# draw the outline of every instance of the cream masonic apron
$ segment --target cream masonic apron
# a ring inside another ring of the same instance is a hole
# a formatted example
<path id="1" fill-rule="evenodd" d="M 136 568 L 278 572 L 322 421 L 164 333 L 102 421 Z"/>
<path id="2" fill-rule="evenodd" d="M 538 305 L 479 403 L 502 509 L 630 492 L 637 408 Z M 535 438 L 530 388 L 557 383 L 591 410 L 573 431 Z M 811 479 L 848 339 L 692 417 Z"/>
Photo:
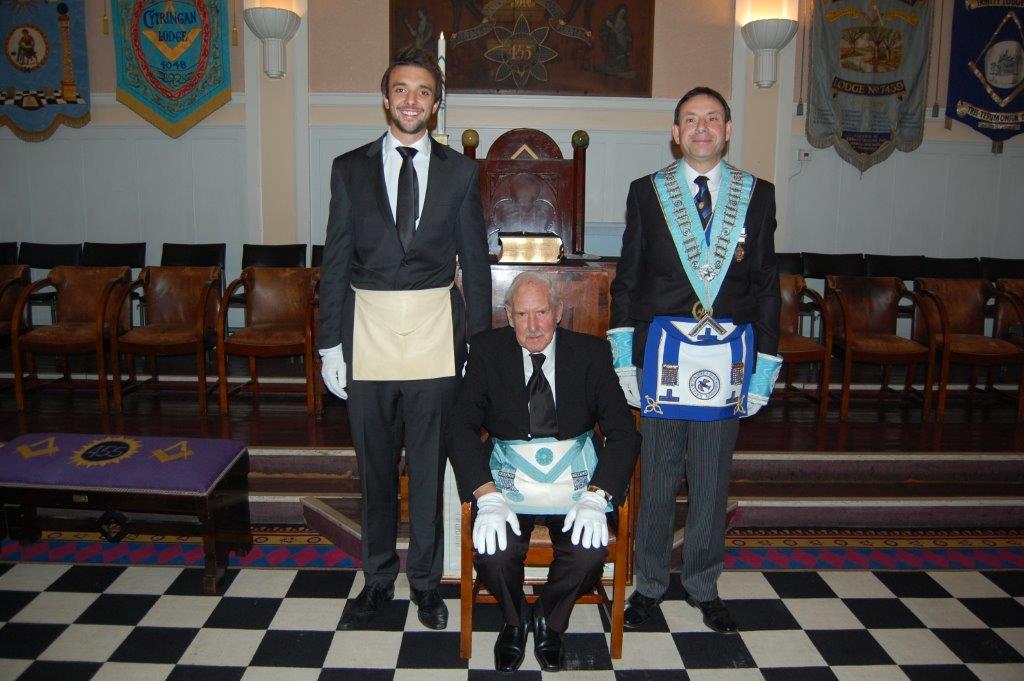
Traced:
<path id="1" fill-rule="evenodd" d="M 455 376 L 451 300 L 449 287 L 415 290 L 385 291 L 357 289 L 353 287 L 355 293 L 352 379 L 381 381 L 394 380 L 414 380 Z"/>

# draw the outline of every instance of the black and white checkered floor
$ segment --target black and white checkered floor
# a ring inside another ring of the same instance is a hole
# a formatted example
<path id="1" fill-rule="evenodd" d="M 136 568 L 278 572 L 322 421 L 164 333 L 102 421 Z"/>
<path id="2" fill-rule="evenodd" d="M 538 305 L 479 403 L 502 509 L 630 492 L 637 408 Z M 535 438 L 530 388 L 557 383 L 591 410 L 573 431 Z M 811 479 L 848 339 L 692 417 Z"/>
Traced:
<path id="1" fill-rule="evenodd" d="M 361 589 L 363 577 L 353 572 L 297 570 L 242 570 L 229 572 L 223 597 L 203 596 L 200 570 L 156 567 L 116 567 L 21 563 L 0 566 L 0 679 L 127 679 L 407 680 L 425 681 L 500 678 L 492 669 L 492 645 L 501 621 L 495 606 L 477 606 L 473 658 L 467 663 L 458 657 L 459 608 L 455 587 L 442 589 L 452 615 L 447 632 L 424 630 L 408 602 L 408 584 L 402 577 L 396 587 L 396 599 L 370 631 L 336 631 L 346 596 Z M 567 641 L 566 671 L 545 678 L 613 681 L 708 680 L 916 679 L 935 681 L 959 679 L 1024 680 L 1024 572 L 729 572 L 722 575 L 719 588 L 742 630 L 738 636 L 715 635 L 702 625 L 698 612 L 678 599 L 678 585 L 671 589 L 659 615 L 643 631 L 626 633 L 623 659 L 612 662 L 607 649 L 607 623 L 597 606 L 580 606 L 574 612 Z M 536 661 L 529 654 L 517 678 L 541 680 Z"/>

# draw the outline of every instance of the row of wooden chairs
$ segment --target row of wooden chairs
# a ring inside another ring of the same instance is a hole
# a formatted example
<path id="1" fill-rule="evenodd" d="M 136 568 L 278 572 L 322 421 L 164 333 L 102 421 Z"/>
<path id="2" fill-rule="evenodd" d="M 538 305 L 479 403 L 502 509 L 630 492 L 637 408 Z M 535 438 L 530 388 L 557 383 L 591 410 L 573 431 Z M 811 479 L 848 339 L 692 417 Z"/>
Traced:
<path id="1" fill-rule="evenodd" d="M 0 266 L 0 313 L 8 320 L 6 331 L 11 343 L 16 403 L 19 410 L 25 410 L 25 388 L 41 386 L 33 357 L 37 353 L 51 353 L 60 356 L 64 387 L 72 385 L 66 357 L 77 354 L 96 356 L 100 410 L 108 411 L 107 359 L 109 355 L 115 407 L 122 410 L 124 393 L 147 384 L 161 388 L 157 364 L 158 356 L 195 354 L 200 411 L 207 411 L 206 353 L 216 350 L 220 412 L 227 413 L 229 394 L 245 389 L 255 393 L 268 388 L 258 382 L 257 357 L 302 355 L 305 363 L 305 385 L 274 385 L 275 389 L 298 389 L 305 390 L 308 414 L 322 411 L 318 353 L 313 352 L 320 269 L 300 267 L 249 267 L 222 292 L 222 271 L 220 267 L 155 266 L 143 268 L 138 279 L 132 282 L 129 267 L 57 266 L 46 277 L 30 284 L 26 266 Z M 53 324 L 36 326 L 31 323 L 30 296 L 43 289 L 53 289 L 57 313 Z M 242 355 L 249 359 L 249 381 L 228 389 L 227 356 Z M 239 291 L 244 291 L 244 326 L 231 332 L 227 327 L 228 303 Z M 141 292 L 145 314 L 138 325 L 134 325 L 130 307 L 132 294 Z M 144 382 L 137 379 L 134 356 L 148 356 L 150 377 Z"/>
<path id="2" fill-rule="evenodd" d="M 944 419 L 952 364 L 971 365 L 970 391 L 977 387 L 979 368 L 987 369 L 986 390 L 996 394 L 991 371 L 998 366 L 1018 365 L 1017 418 L 1024 422 L 1024 337 L 1020 332 L 1024 317 L 1024 279 L 999 279 L 995 284 L 983 279 L 917 278 L 911 292 L 898 277 L 826 276 L 824 297 L 808 287 L 802 275 L 781 275 L 782 300 L 780 354 L 788 365 L 785 373 L 786 390 L 793 391 L 793 365 L 803 362 L 821 363 L 817 395 L 820 417 L 826 416 L 829 400 L 829 383 L 833 356 L 843 361 L 840 420 L 848 418 L 853 362 L 873 363 L 883 367 L 880 395 L 888 391 L 893 364 L 907 366 L 903 393 L 912 393 L 916 366 L 924 362 L 927 371 L 920 394 L 924 420 L 930 418 L 933 384 L 939 380 L 935 420 Z M 820 340 L 799 334 L 800 303 L 805 300 L 815 307 L 822 320 Z M 909 338 L 897 334 L 897 318 L 903 301 L 911 303 L 913 320 Z M 995 319 L 991 335 L 985 335 L 986 307 L 995 300 Z"/>

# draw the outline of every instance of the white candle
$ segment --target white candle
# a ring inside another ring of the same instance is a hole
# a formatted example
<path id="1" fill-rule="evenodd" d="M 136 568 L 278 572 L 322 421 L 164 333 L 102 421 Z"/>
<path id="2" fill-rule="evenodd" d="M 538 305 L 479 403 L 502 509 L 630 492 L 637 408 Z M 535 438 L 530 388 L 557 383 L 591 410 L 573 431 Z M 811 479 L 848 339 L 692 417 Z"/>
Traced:
<path id="1" fill-rule="evenodd" d="M 442 77 L 445 77 L 446 71 L 446 40 L 442 31 L 438 41 L 438 64 Z M 442 97 L 437 119 L 438 121 L 437 132 L 441 134 L 446 134 L 446 104 L 444 96 L 446 90 L 442 85 Z"/>

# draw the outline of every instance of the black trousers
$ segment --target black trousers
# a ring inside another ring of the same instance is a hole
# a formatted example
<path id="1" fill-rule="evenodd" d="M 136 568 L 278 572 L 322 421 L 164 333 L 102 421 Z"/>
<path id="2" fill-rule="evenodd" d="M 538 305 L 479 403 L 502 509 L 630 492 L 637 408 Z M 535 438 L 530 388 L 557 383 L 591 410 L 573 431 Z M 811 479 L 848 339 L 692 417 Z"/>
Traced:
<path id="1" fill-rule="evenodd" d="M 539 597 L 542 613 L 553 631 L 565 632 L 576 599 L 590 590 L 601 575 L 607 551 L 605 547 L 587 549 L 571 543 L 571 530 L 562 532 L 565 515 L 539 516 L 518 514 L 521 536 L 516 536 L 506 524 L 508 547 L 491 555 L 478 553 L 474 561 L 477 572 L 491 594 L 497 598 L 507 624 L 519 627 L 521 605 L 524 599 L 524 561 L 534 526 L 540 519 L 548 529 L 554 549 L 554 560 L 549 568 L 548 577 Z"/>
<path id="2" fill-rule="evenodd" d="M 350 381 L 348 387 L 348 411 L 362 487 L 362 565 L 367 585 L 393 583 L 399 571 L 399 560 L 396 549 L 398 515 L 398 466 L 404 441 L 409 480 L 410 539 L 406 569 L 411 587 L 420 590 L 436 588 L 443 573 L 443 551 L 442 488 L 445 462 L 444 431 L 448 412 L 454 401 L 459 378 L 452 377 L 409 381 Z"/>

